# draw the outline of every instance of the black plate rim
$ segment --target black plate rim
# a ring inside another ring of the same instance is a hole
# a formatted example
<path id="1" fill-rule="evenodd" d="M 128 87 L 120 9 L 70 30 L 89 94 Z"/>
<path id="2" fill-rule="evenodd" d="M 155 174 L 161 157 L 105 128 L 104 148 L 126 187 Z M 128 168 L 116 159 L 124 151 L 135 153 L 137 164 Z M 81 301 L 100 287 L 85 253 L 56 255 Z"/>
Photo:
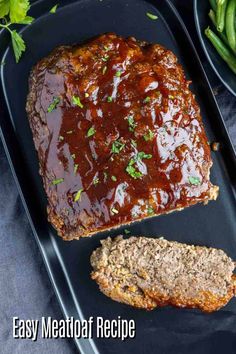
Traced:
<path id="1" fill-rule="evenodd" d="M 201 45 L 207 58 L 207 59 L 215 73 L 218 77 L 224 86 L 235 96 L 236 96 L 236 91 L 232 89 L 232 87 L 225 81 L 216 68 L 206 47 L 204 42 L 199 21 L 198 10 L 197 11 L 198 0 L 194 0 L 194 7 L 193 5 L 194 11 L 194 18 L 195 24 L 197 31 L 198 36 L 201 43 Z M 222 58 L 222 63 L 224 63 Z"/>
<path id="2" fill-rule="evenodd" d="M 63 314 L 65 318 L 70 316 L 70 314 L 63 299 L 62 290 L 54 274 L 54 271 L 51 267 L 49 258 L 38 236 L 37 230 L 31 214 L 19 179 L 19 175 L 16 169 L 16 166 L 13 161 L 9 147 L 10 136 L 5 133 L 0 121 L 0 135 L 7 158 L 20 196 L 30 224 L 33 233 L 40 250 L 45 266 Z M 177 10 L 170 0 L 165 0 L 171 10 L 174 14 L 188 40 L 189 43 L 194 53 L 200 69 L 202 72 L 210 94 L 215 105 L 215 107 L 218 112 L 218 118 L 223 126 L 225 136 L 228 146 L 233 153 L 233 155 L 236 163 L 236 152 L 230 137 L 226 128 L 226 126 L 215 98 L 207 76 L 204 69 L 190 35 L 184 23 Z M 81 354 L 98 354 L 96 346 L 93 340 L 74 339 L 74 341 Z M 60 255 L 57 254 L 55 248 L 54 249 L 57 256 L 53 261 L 63 274 L 69 291 L 72 298 L 73 304 L 77 311 L 82 314 L 82 311 L 80 307 L 75 301 L 73 294 L 73 290 L 71 287 L 66 273 L 63 269 L 60 259 Z M 3 67 L 2 65 L 0 74 L 1 78 L 1 83 L 2 91 L 8 111 L 7 113 L 11 124 L 12 120 L 12 116 L 4 85 L 3 84 Z M 38 0 L 33 3 L 32 7 L 36 6 L 45 0 Z M 6 56 L 10 46 L 4 51 L 3 60 Z M 0 38 L 5 31 L 1 30 L 0 33 Z M 47 15 L 44 12 L 39 18 Z M 26 26 L 24 26 L 20 32 L 25 30 Z M 89 346 L 84 342 L 89 340 Z M 75 1 L 73 0 L 66 6 L 68 6 Z M 14 129 L 11 133 L 16 136 Z M 10 141 L 12 145 L 17 143 Z"/>

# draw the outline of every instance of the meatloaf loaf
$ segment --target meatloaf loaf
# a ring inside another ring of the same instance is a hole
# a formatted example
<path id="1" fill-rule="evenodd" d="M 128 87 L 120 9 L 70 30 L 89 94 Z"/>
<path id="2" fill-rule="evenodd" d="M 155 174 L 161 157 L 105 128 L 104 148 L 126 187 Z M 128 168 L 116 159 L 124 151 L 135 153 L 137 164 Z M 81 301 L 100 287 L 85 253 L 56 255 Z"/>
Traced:
<path id="1" fill-rule="evenodd" d="M 149 44 L 137 41 L 133 38 L 125 39 L 114 34 L 104 34 L 84 44 L 57 48 L 46 58 L 40 61 L 32 70 L 29 81 L 29 92 L 27 102 L 27 111 L 35 145 L 39 157 L 40 171 L 48 200 L 48 217 L 60 236 L 67 240 L 89 235 L 151 216 L 165 213 L 216 198 L 218 187 L 212 185 L 209 179 L 209 172 L 212 164 L 210 150 L 200 114 L 200 110 L 181 66 L 172 52 L 157 44 Z"/>
<path id="2" fill-rule="evenodd" d="M 217 310 L 226 304 L 235 295 L 236 285 L 236 276 L 232 274 L 235 267 L 234 262 L 221 250 L 217 249 L 183 244 L 176 242 L 170 242 L 162 238 L 131 237 L 127 240 L 120 236 L 114 239 L 108 238 L 100 243 L 103 245 L 92 253 L 91 262 L 93 268 L 92 277 L 98 284 L 102 292 L 114 300 L 140 308 L 150 310 L 160 306 L 171 305 L 182 307 L 198 308 L 206 312 L 211 312 Z"/>

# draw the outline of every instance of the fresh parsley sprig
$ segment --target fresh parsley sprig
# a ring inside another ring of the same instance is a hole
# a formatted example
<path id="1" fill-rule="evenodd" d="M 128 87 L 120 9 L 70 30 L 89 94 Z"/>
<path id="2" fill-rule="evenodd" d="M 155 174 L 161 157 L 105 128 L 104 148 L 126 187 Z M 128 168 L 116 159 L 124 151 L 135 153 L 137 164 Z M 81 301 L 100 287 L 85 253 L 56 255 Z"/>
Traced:
<path id="1" fill-rule="evenodd" d="M 26 47 L 24 40 L 20 34 L 16 30 L 11 28 L 14 24 L 31 24 L 35 18 L 27 16 L 30 6 L 29 0 L 0 0 L 0 28 L 6 29 L 10 34 L 14 53 L 17 64 L 21 56 L 24 51 L 25 51 Z"/>

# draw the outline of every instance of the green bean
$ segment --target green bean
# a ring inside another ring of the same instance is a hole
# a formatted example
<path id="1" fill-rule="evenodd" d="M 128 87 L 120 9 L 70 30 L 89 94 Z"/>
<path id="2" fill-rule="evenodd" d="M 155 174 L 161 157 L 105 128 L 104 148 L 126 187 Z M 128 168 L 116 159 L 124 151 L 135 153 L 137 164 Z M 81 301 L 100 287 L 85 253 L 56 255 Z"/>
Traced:
<path id="1" fill-rule="evenodd" d="M 227 0 L 216 0 L 217 7 L 216 10 L 216 15 L 217 29 L 219 32 L 223 32 L 225 25 L 225 15 L 227 4 Z"/>
<path id="2" fill-rule="evenodd" d="M 225 23 L 226 33 L 228 40 L 230 48 L 235 52 L 236 52 L 236 40 L 235 23 L 236 5 L 236 1 L 234 0 L 229 0 L 227 8 L 226 13 Z"/>
<path id="3" fill-rule="evenodd" d="M 231 49 L 228 49 L 218 36 L 208 27 L 205 31 L 205 34 L 207 37 L 211 42 L 221 57 L 228 65 L 232 71 L 236 74 L 236 58 L 230 50 Z"/>
<path id="4" fill-rule="evenodd" d="M 217 5 L 216 4 L 216 0 L 209 0 L 211 7 L 214 11 L 216 11 Z"/>
<path id="5" fill-rule="evenodd" d="M 208 15 L 212 22 L 216 29 L 216 17 L 215 13 L 211 8 Z M 219 35 L 226 45 L 229 45 L 227 37 L 224 32 L 219 32 Z"/>

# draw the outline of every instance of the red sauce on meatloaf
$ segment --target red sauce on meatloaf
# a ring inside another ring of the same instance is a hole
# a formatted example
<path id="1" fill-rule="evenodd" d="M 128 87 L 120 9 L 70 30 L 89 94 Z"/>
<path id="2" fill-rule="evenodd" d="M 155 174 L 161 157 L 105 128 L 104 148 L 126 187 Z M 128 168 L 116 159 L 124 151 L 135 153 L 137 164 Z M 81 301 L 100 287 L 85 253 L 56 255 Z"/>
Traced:
<path id="1" fill-rule="evenodd" d="M 51 55 L 37 64 L 31 74 L 27 109 L 36 147 L 39 155 L 40 169 L 48 199 L 49 219 L 63 238 L 70 239 L 88 235 L 96 232 L 157 214 L 165 213 L 216 197 L 217 189 L 209 180 L 209 171 L 211 164 L 210 150 L 204 130 L 199 109 L 182 69 L 173 53 L 157 44 L 151 45 L 131 38 L 125 39 L 114 34 L 106 34 L 79 46 L 57 48 Z"/>

